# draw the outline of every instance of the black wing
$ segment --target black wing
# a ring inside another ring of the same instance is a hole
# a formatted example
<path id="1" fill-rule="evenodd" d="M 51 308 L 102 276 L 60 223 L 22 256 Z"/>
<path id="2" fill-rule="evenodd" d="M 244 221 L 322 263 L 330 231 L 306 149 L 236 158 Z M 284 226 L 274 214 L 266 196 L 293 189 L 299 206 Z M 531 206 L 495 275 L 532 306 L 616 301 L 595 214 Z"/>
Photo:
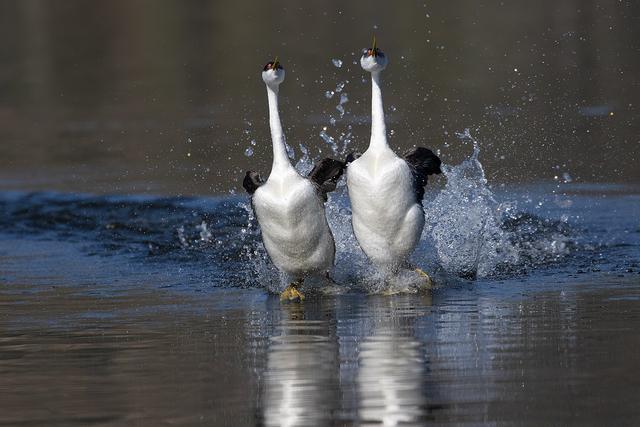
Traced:
<path id="1" fill-rule="evenodd" d="M 411 168 L 414 180 L 414 190 L 417 203 L 421 204 L 424 194 L 428 178 L 428 175 L 439 174 L 441 173 L 441 160 L 429 149 L 422 147 L 416 147 L 405 153 L 404 158 Z"/>
<path id="2" fill-rule="evenodd" d="M 354 151 L 348 154 L 345 160 L 346 165 L 348 166 L 348 164 L 354 161 L 360 157 L 361 157 L 362 154 Z"/>
<path id="3" fill-rule="evenodd" d="M 308 177 L 311 181 L 317 185 L 319 189 L 324 201 L 327 201 L 327 193 L 335 190 L 338 181 L 342 175 L 346 164 L 341 161 L 329 158 L 325 158 L 317 163 L 309 174 Z"/>
<path id="4" fill-rule="evenodd" d="M 243 186 L 247 192 L 252 196 L 260 186 L 264 184 L 264 182 L 258 173 L 251 171 L 247 171 L 245 177 L 243 181 Z"/>

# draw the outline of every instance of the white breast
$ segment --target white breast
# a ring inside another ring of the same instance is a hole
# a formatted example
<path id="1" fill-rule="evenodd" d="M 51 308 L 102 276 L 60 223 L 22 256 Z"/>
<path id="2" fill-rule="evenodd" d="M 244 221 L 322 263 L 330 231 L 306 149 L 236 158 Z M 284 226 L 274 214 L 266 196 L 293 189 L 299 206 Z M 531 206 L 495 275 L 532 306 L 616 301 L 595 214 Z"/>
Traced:
<path id="1" fill-rule="evenodd" d="M 253 206 L 260 226 L 265 247 L 274 264 L 281 270 L 293 276 L 300 276 L 330 269 L 333 264 L 335 251 L 334 241 L 326 219 L 324 205 L 311 182 L 293 171 L 280 175 L 272 174 L 264 185 L 257 189 L 253 196 Z"/>
<path id="2" fill-rule="evenodd" d="M 405 161 L 397 156 L 390 149 L 374 152 L 368 151 L 348 166 L 347 173 L 347 184 L 353 212 L 352 220 L 355 236 L 366 255 L 375 263 L 381 266 L 400 264 L 411 254 L 418 242 L 424 223 L 424 215 L 421 205 L 416 203 L 411 170 Z"/>

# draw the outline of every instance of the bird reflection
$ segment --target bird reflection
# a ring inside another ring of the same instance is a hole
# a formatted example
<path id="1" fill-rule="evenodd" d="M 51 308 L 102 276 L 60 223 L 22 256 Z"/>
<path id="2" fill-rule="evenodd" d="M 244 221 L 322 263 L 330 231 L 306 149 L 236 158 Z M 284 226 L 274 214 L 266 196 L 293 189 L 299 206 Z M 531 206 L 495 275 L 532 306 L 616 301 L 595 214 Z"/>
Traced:
<path id="1" fill-rule="evenodd" d="M 264 382 L 262 406 L 265 426 L 274 426 L 328 425 L 340 404 L 340 396 L 338 380 L 338 348 L 334 324 L 323 317 L 321 308 L 317 305 L 305 311 L 304 306 L 297 304 L 281 304 L 281 319 L 275 333 L 270 340 L 267 359 L 267 367 Z"/>
<path id="2" fill-rule="evenodd" d="M 399 424 L 424 422 L 427 415 L 426 398 L 423 387 L 425 375 L 425 356 L 422 346 L 414 337 L 413 327 L 416 319 L 415 300 L 399 298 L 380 298 L 372 309 L 376 320 L 367 337 L 362 341 L 358 358 L 359 366 L 357 377 L 359 400 L 358 418 L 363 422 L 394 426 Z M 430 305 L 430 297 L 423 297 L 423 305 Z"/>

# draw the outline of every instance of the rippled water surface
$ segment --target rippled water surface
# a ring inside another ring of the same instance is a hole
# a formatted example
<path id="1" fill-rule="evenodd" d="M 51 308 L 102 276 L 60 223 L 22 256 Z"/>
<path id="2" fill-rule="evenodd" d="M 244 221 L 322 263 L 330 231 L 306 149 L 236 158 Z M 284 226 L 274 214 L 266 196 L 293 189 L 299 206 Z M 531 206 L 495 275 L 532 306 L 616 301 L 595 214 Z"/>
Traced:
<path id="1" fill-rule="evenodd" d="M 111 0 L 107 1 L 0 1 L 0 426 L 329 425 L 640 425 L 640 144 L 640 54 L 640 2 L 619 0 L 397 2 L 374 0 L 364 2 Z M 349 201 L 342 181 L 325 206 L 337 249 L 331 293 L 323 283 L 307 284 L 304 304 L 281 304 L 277 295 L 287 283 L 271 265 L 260 240 L 259 228 L 239 182 L 249 168 L 267 176 L 272 158 L 266 98 L 260 71 L 277 54 L 287 73 L 279 95 L 283 128 L 298 170 L 307 173 L 316 159 L 365 150 L 370 136 L 370 84 L 357 59 L 374 34 L 390 62 L 382 77 L 389 144 L 400 153 L 417 145 L 427 145 L 443 159 L 443 175 L 431 176 L 425 197 L 426 225 L 412 261 L 433 276 L 437 286 L 427 293 L 413 270 L 385 278 L 370 265 L 353 237 Z"/>
<path id="2" fill-rule="evenodd" d="M 640 196 L 632 187 L 569 185 L 562 187 L 520 187 L 489 192 L 498 206 L 517 205 L 516 213 L 501 219 L 490 233 L 481 232 L 483 247 L 498 238 L 511 241 L 513 262 L 490 264 L 490 250 L 472 278 L 464 261 L 461 269 L 447 268 L 450 254 L 430 235 L 456 216 L 433 220 L 415 259 L 432 270 L 440 285 L 430 293 L 379 296 L 369 283 L 353 278 L 352 270 L 367 272 L 356 253 L 340 255 L 336 274 L 347 289 L 343 295 L 312 295 L 302 304 L 283 304 L 267 289 L 282 286 L 267 261 L 261 258 L 259 239 L 253 230 L 244 198 L 172 198 L 87 196 L 46 193 L 4 193 L 1 198 L 0 295 L 0 423 L 7 425 L 239 425 L 444 424 L 634 424 L 640 419 L 638 367 L 640 350 Z M 329 204 L 344 215 L 346 209 L 337 193 Z M 446 187 L 427 197 L 448 198 Z M 468 238 L 455 243 L 467 246 Z"/>

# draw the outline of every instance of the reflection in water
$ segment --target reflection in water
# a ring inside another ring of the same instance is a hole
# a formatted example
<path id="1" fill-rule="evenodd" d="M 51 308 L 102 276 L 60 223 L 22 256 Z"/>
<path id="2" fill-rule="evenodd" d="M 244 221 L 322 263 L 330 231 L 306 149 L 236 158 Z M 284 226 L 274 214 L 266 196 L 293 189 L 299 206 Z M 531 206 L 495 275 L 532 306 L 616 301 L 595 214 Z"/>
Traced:
<path id="1" fill-rule="evenodd" d="M 417 422 L 426 416 L 426 399 L 422 386 L 425 376 L 425 356 L 422 346 L 412 335 L 412 327 L 416 316 L 403 317 L 401 313 L 396 313 L 398 300 L 382 298 L 373 310 L 376 322 L 361 345 L 359 357 L 359 369 L 357 377 L 360 400 L 359 418 L 363 421 L 381 423 L 386 426 L 394 426 L 402 423 Z"/>
<path id="2" fill-rule="evenodd" d="M 313 305 L 281 305 L 281 320 L 270 338 L 266 358 L 266 365 L 259 405 L 266 425 L 325 425 L 337 419 L 345 419 L 394 425 L 420 422 L 428 416 L 425 393 L 426 365 L 424 347 L 415 336 L 414 326 L 416 319 L 426 314 L 424 308 L 430 306 L 430 298 L 425 296 L 417 304 L 414 296 L 405 298 L 401 296 L 393 298 L 372 297 L 342 305 L 338 300 L 327 299 Z M 353 316 L 354 311 L 365 310 L 366 317 Z"/>
<path id="3" fill-rule="evenodd" d="M 301 305 L 284 304 L 260 289 L 246 289 L 232 236 L 237 235 L 240 208 L 225 207 L 215 200 L 101 198 L 7 195 L 1 207 L 0 238 L 0 425 L 227 425 L 231 426 L 278 425 L 426 424 L 449 425 L 638 425 L 640 420 L 639 393 L 640 303 L 640 229 L 638 225 L 640 197 L 621 186 L 605 197 L 595 196 L 597 188 L 580 186 L 569 213 L 581 217 L 585 232 L 580 239 L 594 247 L 576 250 L 565 262 L 546 264 L 526 274 L 447 283 L 434 290 L 431 299 L 418 295 L 373 296 L 355 291 L 334 297 L 310 297 Z M 205 219 L 217 244 L 205 245 L 197 228 Z M 183 234 L 188 247 L 177 246 L 176 226 L 189 222 L 194 226 Z M 553 218 L 566 211 L 560 207 L 551 209 Z M 140 250 L 152 241 L 157 249 Z"/>
<path id="4" fill-rule="evenodd" d="M 281 309 L 282 317 L 275 333 L 271 338 L 267 358 L 267 370 L 264 377 L 264 392 L 263 401 L 264 423 L 269 426 L 274 425 L 290 426 L 299 425 L 321 425 L 329 423 L 339 405 L 340 393 L 337 380 L 338 364 L 338 348 L 332 324 L 313 311 L 305 312 L 304 306 L 282 304 Z"/>
<path id="5" fill-rule="evenodd" d="M 303 306 L 280 305 L 278 299 L 245 289 L 187 294 L 141 286 L 139 275 L 129 287 L 97 286 L 29 286 L 0 282 L 0 425 L 213 425 L 244 426 L 265 425 L 423 425 L 430 421 L 440 425 L 637 425 L 640 420 L 638 366 L 640 311 L 640 286 L 635 273 L 627 279 L 560 283 L 528 295 L 534 282 L 481 282 L 434 291 L 432 302 L 416 295 L 373 297 L 360 294 L 307 300 Z M 16 264 L 5 256 L 0 259 L 12 269 Z M 88 266 L 106 266 L 83 257 Z"/>

